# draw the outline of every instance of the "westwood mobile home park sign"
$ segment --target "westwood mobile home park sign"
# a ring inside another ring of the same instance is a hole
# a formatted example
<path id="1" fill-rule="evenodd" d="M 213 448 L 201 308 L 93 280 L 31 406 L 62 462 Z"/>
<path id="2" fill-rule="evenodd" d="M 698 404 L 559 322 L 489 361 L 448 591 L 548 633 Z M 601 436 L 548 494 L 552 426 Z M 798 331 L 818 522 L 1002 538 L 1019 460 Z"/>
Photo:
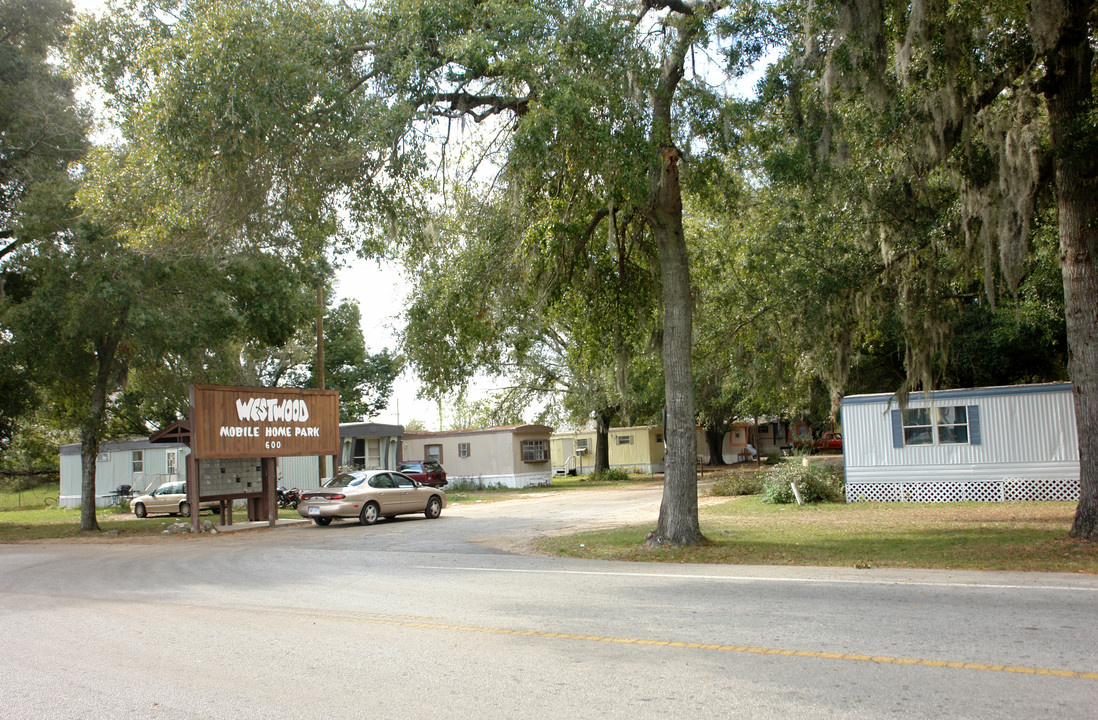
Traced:
<path id="1" fill-rule="evenodd" d="M 192 451 L 196 459 L 225 458 L 269 458 L 287 456 L 333 455 L 339 452 L 338 391 L 332 390 L 194 385 L 191 392 Z"/>

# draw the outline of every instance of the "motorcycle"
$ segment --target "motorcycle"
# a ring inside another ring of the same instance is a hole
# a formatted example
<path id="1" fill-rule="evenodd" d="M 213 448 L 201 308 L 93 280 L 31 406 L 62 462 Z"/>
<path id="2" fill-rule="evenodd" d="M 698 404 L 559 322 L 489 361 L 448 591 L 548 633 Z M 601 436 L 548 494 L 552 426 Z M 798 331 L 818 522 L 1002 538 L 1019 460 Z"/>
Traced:
<path id="1" fill-rule="evenodd" d="M 277 487 L 277 500 L 279 508 L 287 508 L 296 509 L 300 501 L 301 491 L 297 488 L 287 489 L 281 486 Z"/>

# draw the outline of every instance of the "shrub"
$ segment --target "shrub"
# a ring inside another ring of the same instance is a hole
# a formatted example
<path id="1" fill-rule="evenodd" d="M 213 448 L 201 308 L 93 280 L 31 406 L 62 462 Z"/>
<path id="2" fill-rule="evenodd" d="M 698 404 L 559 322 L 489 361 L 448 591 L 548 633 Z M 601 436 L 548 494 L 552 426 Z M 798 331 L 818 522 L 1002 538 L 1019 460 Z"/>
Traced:
<path id="1" fill-rule="evenodd" d="M 838 468 L 815 464 L 804 465 L 798 462 L 791 462 L 783 464 L 766 474 L 762 481 L 763 502 L 774 504 L 783 504 L 795 502 L 795 497 L 791 485 L 795 483 L 803 501 L 807 503 L 820 502 L 842 502 L 844 498 L 844 483 L 843 472 Z"/>
<path id="2" fill-rule="evenodd" d="M 479 478 L 463 478 L 459 480 L 449 482 L 444 489 L 447 493 L 464 492 L 497 491 L 507 490 L 511 489 L 501 482 L 491 483 L 487 483 Z"/>
<path id="3" fill-rule="evenodd" d="M 588 480 L 604 482 L 620 482 L 628 480 L 629 476 L 625 469 L 612 467 L 592 473 L 588 476 Z"/>
<path id="4" fill-rule="evenodd" d="M 762 492 L 762 478 L 760 473 L 752 472 L 729 472 L 725 477 L 715 482 L 711 490 L 712 495 L 725 496 L 756 495 Z"/>

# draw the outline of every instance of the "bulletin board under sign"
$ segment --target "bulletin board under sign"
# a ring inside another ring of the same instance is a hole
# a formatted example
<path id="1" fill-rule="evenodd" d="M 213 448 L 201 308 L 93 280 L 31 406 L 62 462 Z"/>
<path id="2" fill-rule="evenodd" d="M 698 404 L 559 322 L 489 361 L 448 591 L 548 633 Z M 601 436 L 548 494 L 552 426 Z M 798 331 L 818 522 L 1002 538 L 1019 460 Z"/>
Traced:
<path id="1" fill-rule="evenodd" d="M 191 395 L 192 451 L 195 459 L 218 458 L 252 458 L 321 455 L 336 455 L 339 450 L 338 392 L 334 390 L 193 385 Z"/>

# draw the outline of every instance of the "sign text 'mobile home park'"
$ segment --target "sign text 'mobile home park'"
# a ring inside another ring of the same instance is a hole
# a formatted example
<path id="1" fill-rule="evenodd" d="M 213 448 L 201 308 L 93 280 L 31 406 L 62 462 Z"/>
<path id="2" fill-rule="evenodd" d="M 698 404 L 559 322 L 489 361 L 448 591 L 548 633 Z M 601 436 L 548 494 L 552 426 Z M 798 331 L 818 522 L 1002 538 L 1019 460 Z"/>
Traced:
<path id="1" fill-rule="evenodd" d="M 191 398 L 193 451 L 196 458 L 255 458 L 289 456 L 334 455 L 339 450 L 338 393 L 332 390 L 194 385 Z"/>

